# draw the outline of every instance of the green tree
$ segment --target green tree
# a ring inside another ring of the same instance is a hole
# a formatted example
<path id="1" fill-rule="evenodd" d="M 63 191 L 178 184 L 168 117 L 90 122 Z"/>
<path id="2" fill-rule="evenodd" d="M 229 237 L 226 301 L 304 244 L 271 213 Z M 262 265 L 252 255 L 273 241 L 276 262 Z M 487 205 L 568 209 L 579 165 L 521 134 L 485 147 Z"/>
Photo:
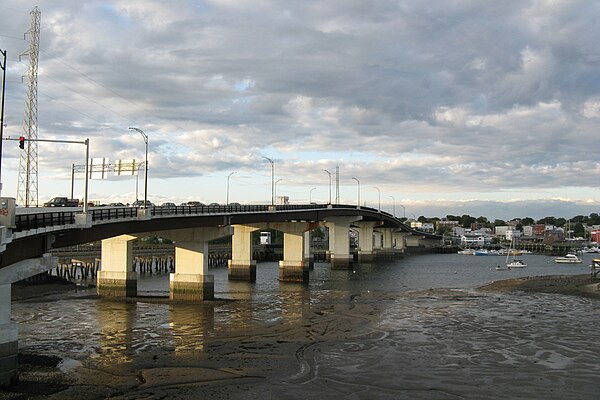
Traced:
<path id="1" fill-rule="evenodd" d="M 465 228 L 468 228 L 472 225 L 470 224 L 476 222 L 476 218 L 466 214 L 461 216 L 460 221 L 461 226 Z"/>
<path id="2" fill-rule="evenodd" d="M 505 226 L 506 224 L 507 223 L 503 220 L 499 219 L 495 219 L 493 225 L 496 226 Z"/>
<path id="3" fill-rule="evenodd" d="M 526 217 L 521 219 L 521 224 L 524 226 L 533 225 L 535 222 L 536 221 L 532 218 L 530 217 Z"/>
<path id="4" fill-rule="evenodd" d="M 585 237 L 585 230 L 583 225 L 581 222 L 577 222 L 573 227 L 574 235 L 577 237 Z"/>

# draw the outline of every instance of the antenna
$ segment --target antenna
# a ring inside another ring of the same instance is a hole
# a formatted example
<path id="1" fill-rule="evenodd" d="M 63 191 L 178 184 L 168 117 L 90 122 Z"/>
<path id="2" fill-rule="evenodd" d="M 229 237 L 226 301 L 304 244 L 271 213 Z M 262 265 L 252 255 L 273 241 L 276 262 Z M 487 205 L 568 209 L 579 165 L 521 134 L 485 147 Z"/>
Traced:
<path id="1" fill-rule="evenodd" d="M 29 60 L 28 83 L 24 117 L 23 134 L 26 138 L 26 147 L 21 153 L 19 169 L 17 195 L 17 204 L 27 207 L 32 204 L 38 207 L 38 141 L 37 100 L 38 74 L 39 44 L 41 12 L 36 6 L 31 12 L 31 24 L 29 29 L 24 35 L 30 35 L 29 48 L 19 56 L 29 55 Z"/>

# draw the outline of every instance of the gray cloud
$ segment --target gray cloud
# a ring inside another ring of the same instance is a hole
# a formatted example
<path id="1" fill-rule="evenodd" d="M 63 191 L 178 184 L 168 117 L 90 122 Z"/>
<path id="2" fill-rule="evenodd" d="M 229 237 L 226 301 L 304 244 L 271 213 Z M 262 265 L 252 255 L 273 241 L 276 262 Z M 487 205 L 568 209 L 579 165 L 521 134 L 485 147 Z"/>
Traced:
<path id="1" fill-rule="evenodd" d="M 126 129 L 131 125 L 144 127 L 152 135 L 151 161 L 162 166 L 155 177 L 200 176 L 229 169 L 253 170 L 263 154 L 277 152 L 279 171 L 293 182 L 308 181 L 321 172 L 311 168 L 343 162 L 345 170 L 375 184 L 392 186 L 397 183 L 426 191 L 451 192 L 462 190 L 490 193 L 518 188 L 534 190 L 567 187 L 589 187 L 599 174 L 594 150 L 600 119 L 600 49 L 597 44 L 600 10 L 595 2 L 456 1 L 431 3 L 382 0 L 367 2 L 334 0 L 284 3 L 266 0 L 248 3 L 223 0 L 161 2 L 116 0 L 87 2 L 41 1 L 42 21 L 39 118 L 41 135 L 92 138 L 94 155 L 114 158 L 141 157 L 141 141 Z M 15 136 L 21 126 L 25 85 L 18 82 L 26 67 L 15 59 L 27 44 L 17 39 L 28 28 L 30 2 L 12 0 L 0 7 L 0 47 L 10 50 L 7 104 L 8 131 Z M 41 160 L 46 171 L 60 171 L 80 154 L 70 149 L 44 151 Z M 19 156 L 11 151 L 6 158 Z"/>

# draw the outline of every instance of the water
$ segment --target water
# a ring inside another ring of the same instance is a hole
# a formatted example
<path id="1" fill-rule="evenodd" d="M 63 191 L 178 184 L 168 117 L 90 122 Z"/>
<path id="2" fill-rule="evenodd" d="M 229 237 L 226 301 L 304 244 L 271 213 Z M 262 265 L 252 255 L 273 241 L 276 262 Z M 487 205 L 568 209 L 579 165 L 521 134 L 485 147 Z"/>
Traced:
<path id="1" fill-rule="evenodd" d="M 311 292 L 322 290 L 339 291 L 350 293 L 356 293 L 367 290 L 404 291 L 434 288 L 455 288 L 464 289 L 475 288 L 497 280 L 528 276 L 585 274 L 590 272 L 591 254 L 584 255 L 582 264 L 567 265 L 555 263 L 553 257 L 538 255 L 525 255 L 521 256 L 528 266 L 522 269 L 496 271 L 495 266 L 505 264 L 505 256 L 470 256 L 454 254 L 423 254 L 421 255 L 408 255 L 403 260 L 356 265 L 352 270 L 331 270 L 328 263 L 316 263 L 314 269 L 310 273 L 310 281 L 304 290 Z M 277 262 L 258 263 L 256 283 L 234 282 L 227 281 L 227 268 L 210 269 L 209 273 L 215 276 L 215 296 L 219 298 L 232 299 L 250 299 L 266 295 L 280 296 L 290 284 L 282 284 L 278 283 L 279 266 Z M 143 295 L 158 296 L 169 296 L 169 281 L 167 276 L 141 276 L 138 282 L 138 292 Z"/>
<path id="2" fill-rule="evenodd" d="M 98 389 L 98 397 L 88 387 L 87 398 L 105 398 L 109 394 L 121 393 L 121 398 L 338 398 L 342 396 L 350 398 L 597 398 L 597 378 L 600 373 L 600 302 L 594 299 L 538 293 L 480 293 L 473 289 L 495 280 L 526 276 L 588 273 L 592 255 L 584 255 L 582 265 L 555 264 L 550 256 L 524 255 L 528 268 L 496 272 L 495 266 L 504 263 L 504 257 L 426 254 L 410 256 L 398 261 L 357 265 L 353 270 L 331 270 L 327 264 L 317 262 L 307 284 L 279 283 L 277 263 L 259 263 L 256 283 L 228 282 L 226 268 L 214 269 L 216 302 L 176 303 L 168 301 L 169 276 L 140 276 L 137 290 L 144 298 L 120 302 L 96 297 L 92 289 L 13 303 L 12 316 L 20 322 L 19 345 L 22 352 L 62 356 L 61 369 Z"/>

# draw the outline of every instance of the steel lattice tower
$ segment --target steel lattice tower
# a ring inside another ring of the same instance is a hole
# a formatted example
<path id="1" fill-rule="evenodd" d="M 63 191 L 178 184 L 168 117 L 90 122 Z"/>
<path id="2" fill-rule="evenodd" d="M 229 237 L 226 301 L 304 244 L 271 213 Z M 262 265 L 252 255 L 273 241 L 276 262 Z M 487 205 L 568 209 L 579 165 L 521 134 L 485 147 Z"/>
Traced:
<path id="1" fill-rule="evenodd" d="M 25 110 L 23 130 L 23 135 L 26 139 L 25 148 L 21 153 L 18 179 L 17 198 L 17 204 L 27 207 L 31 205 L 38 206 L 38 141 L 37 101 L 38 75 L 39 44 L 41 12 L 36 6 L 31 12 L 31 24 L 29 29 L 25 34 L 26 37 L 28 33 L 30 38 L 29 45 L 29 49 L 21 54 L 21 56 L 28 55 L 29 59 L 28 83 L 27 94 L 25 102 Z"/>

